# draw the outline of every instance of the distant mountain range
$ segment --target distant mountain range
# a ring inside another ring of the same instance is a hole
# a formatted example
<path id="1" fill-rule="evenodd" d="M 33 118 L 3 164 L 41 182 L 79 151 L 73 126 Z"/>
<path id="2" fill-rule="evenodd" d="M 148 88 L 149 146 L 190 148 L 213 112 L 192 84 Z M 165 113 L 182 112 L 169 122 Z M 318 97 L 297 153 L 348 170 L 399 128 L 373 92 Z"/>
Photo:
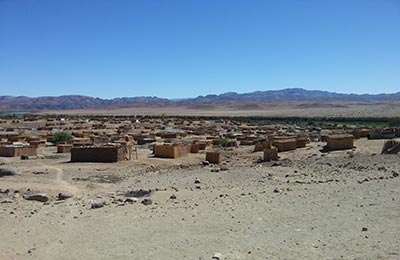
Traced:
<path id="1" fill-rule="evenodd" d="M 0 110 L 27 111 L 52 110 L 72 110 L 79 109 L 116 108 L 143 107 L 164 107 L 171 106 L 184 107 L 196 109 L 211 108 L 214 106 L 229 105 L 233 104 L 239 109 L 256 109 L 266 103 L 277 102 L 307 102 L 311 103 L 332 102 L 377 102 L 400 101 L 400 92 L 389 94 L 343 94 L 325 91 L 313 90 L 307 90 L 299 88 L 289 88 L 291 89 L 260 91 L 240 94 L 234 92 L 230 92 L 218 95 L 209 95 L 186 99 L 173 100 L 155 97 L 126 97 L 110 99 L 103 99 L 86 96 L 74 95 L 69 95 L 54 97 L 46 96 L 33 98 L 22 96 L 0 96 Z"/>

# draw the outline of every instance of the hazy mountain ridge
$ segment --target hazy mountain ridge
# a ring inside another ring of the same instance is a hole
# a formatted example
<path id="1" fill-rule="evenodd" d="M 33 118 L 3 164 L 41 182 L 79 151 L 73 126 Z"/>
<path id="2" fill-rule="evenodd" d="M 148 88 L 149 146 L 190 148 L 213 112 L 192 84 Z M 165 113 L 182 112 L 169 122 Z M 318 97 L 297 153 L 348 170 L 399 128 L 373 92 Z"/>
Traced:
<path id="1" fill-rule="evenodd" d="M 316 90 L 307 90 L 299 88 L 289 88 L 287 89 L 279 90 L 261 91 L 239 94 L 235 92 L 230 92 L 218 95 L 199 96 L 194 100 L 203 101 L 210 101 L 237 100 L 258 101 L 262 102 L 275 101 L 322 101 L 320 99 L 332 101 L 377 101 L 400 100 L 400 92 L 389 94 L 346 94 Z"/>
<path id="2" fill-rule="evenodd" d="M 308 90 L 297 88 L 289 88 L 291 89 L 260 91 L 240 94 L 235 92 L 229 92 L 217 95 L 213 95 L 199 96 L 195 98 L 173 100 L 155 97 L 125 97 L 110 99 L 104 99 L 87 96 L 77 95 L 49 96 L 37 97 L 33 98 L 22 96 L 0 96 L 0 110 L 22 110 L 26 111 L 49 110 L 66 110 L 103 108 L 108 107 L 113 108 L 136 107 L 164 107 L 169 106 L 200 107 L 220 105 L 236 105 L 240 108 L 262 107 L 262 104 L 273 102 L 297 101 L 312 102 L 337 102 L 341 101 L 350 102 L 373 102 L 400 101 L 400 92 L 389 94 L 346 94 L 316 90 Z"/>

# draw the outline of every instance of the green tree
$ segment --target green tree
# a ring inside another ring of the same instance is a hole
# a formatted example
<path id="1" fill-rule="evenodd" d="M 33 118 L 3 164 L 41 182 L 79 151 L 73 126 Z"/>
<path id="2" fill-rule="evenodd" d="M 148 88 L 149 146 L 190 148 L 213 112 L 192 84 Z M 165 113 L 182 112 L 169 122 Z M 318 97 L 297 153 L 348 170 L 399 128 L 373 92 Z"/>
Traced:
<path id="1" fill-rule="evenodd" d="M 66 132 L 60 132 L 58 133 L 54 136 L 53 141 L 55 143 L 65 142 L 69 141 L 73 139 L 73 136 L 70 134 Z"/>

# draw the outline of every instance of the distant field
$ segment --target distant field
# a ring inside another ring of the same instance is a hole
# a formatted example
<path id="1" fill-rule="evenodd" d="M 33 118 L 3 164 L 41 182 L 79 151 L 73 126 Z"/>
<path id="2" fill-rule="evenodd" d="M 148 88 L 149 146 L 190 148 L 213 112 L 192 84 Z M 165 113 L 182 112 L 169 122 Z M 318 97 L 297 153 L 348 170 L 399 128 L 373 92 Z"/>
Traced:
<path id="1" fill-rule="evenodd" d="M 36 112 L 40 114 L 60 114 L 77 115 L 81 114 L 86 115 L 165 115 L 214 116 L 255 116 L 278 117 L 346 117 L 358 118 L 363 117 L 398 117 L 400 114 L 400 102 L 382 103 L 360 103 L 342 102 L 338 103 L 308 102 L 293 102 L 291 103 L 268 103 L 260 105 L 237 104 L 236 106 L 213 106 L 209 108 L 205 105 L 198 107 L 140 107 L 124 108 L 102 109 L 80 110 L 51 110 Z"/>

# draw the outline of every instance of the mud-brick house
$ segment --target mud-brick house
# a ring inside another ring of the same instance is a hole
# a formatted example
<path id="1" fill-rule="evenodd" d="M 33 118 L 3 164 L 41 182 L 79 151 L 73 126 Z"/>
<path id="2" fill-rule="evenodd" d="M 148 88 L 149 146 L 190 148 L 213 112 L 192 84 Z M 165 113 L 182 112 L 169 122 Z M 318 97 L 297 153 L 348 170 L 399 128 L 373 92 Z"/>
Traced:
<path id="1" fill-rule="evenodd" d="M 71 150 L 73 146 L 72 144 L 58 144 L 57 147 L 57 153 L 71 153 Z"/>
<path id="2" fill-rule="evenodd" d="M 32 139 L 34 140 L 30 140 L 29 143 L 32 146 L 37 148 L 41 148 L 46 147 L 46 140 L 44 139 Z"/>
<path id="3" fill-rule="evenodd" d="M 353 149 L 354 147 L 354 141 L 353 143 L 354 136 L 350 134 L 337 134 L 335 135 L 330 135 L 328 136 L 326 141 L 327 143 L 326 148 L 331 151 L 336 150 L 340 150 Z"/>
<path id="4" fill-rule="evenodd" d="M 26 143 L 28 138 L 25 136 L 16 135 L 12 135 L 8 137 L 8 141 L 10 144 L 15 143 Z"/>
<path id="5" fill-rule="evenodd" d="M 396 128 L 395 131 L 395 135 L 396 137 L 400 137 L 400 128 Z"/>
<path id="6" fill-rule="evenodd" d="M 199 145 L 195 143 L 192 143 L 191 146 L 190 153 L 198 153 L 199 151 Z"/>
<path id="7" fill-rule="evenodd" d="M 265 161 L 278 160 L 278 148 L 274 147 L 269 147 L 271 148 L 265 148 L 264 150 L 264 154 L 263 161 Z"/>
<path id="8" fill-rule="evenodd" d="M 358 139 L 368 137 L 370 130 L 368 129 L 355 129 L 350 133 L 355 137 L 353 138 Z"/>
<path id="9" fill-rule="evenodd" d="M 395 136 L 395 129 L 372 129 L 369 131 L 368 138 L 371 139 L 393 139 Z"/>
<path id="10" fill-rule="evenodd" d="M 5 146 L 1 146 L 0 149 L 0 156 L 3 157 L 11 157 L 30 156 L 37 156 L 37 149 L 36 147 L 28 146 L 21 146 L 7 145 Z"/>
<path id="11" fill-rule="evenodd" d="M 76 146 L 88 146 L 88 147 L 92 145 L 93 145 L 93 141 L 89 138 L 74 138 L 72 141 L 73 145 Z"/>
<path id="12" fill-rule="evenodd" d="M 297 148 L 302 148 L 306 147 L 307 144 L 309 139 L 307 138 L 309 137 L 299 136 L 296 138 L 296 142 Z"/>
<path id="13" fill-rule="evenodd" d="M 257 138 L 256 136 L 244 136 L 240 138 L 238 138 L 238 141 L 240 141 L 240 145 L 254 145 Z"/>
<path id="14" fill-rule="evenodd" d="M 253 152 L 256 152 L 263 151 L 268 148 L 271 148 L 272 142 L 272 140 L 270 139 L 265 138 L 261 139 L 257 139 L 255 142 L 255 147 Z"/>
<path id="15" fill-rule="evenodd" d="M 71 147 L 71 162 L 115 162 L 127 160 L 131 159 L 132 150 L 132 146 L 105 145 L 103 146 L 91 146 Z"/>
<path id="16" fill-rule="evenodd" d="M 173 158 L 171 159 L 187 156 L 191 149 L 191 145 L 187 145 L 169 144 L 156 144 L 154 147 L 154 155 L 155 157 L 164 158 Z"/>
<path id="17" fill-rule="evenodd" d="M 381 154 L 396 154 L 400 152 L 400 142 L 398 141 L 392 140 L 388 140 L 390 141 L 385 141 Z"/>
<path id="18" fill-rule="evenodd" d="M 206 152 L 206 161 L 210 162 L 208 163 L 216 164 L 220 164 L 222 160 L 222 157 L 221 152 L 215 151 L 209 151 L 211 152 Z"/>
<path id="19" fill-rule="evenodd" d="M 290 151 L 293 150 L 297 149 L 297 142 L 296 138 L 288 138 L 282 139 L 280 138 L 273 141 L 273 145 L 277 148 L 278 148 L 278 152 Z"/>

